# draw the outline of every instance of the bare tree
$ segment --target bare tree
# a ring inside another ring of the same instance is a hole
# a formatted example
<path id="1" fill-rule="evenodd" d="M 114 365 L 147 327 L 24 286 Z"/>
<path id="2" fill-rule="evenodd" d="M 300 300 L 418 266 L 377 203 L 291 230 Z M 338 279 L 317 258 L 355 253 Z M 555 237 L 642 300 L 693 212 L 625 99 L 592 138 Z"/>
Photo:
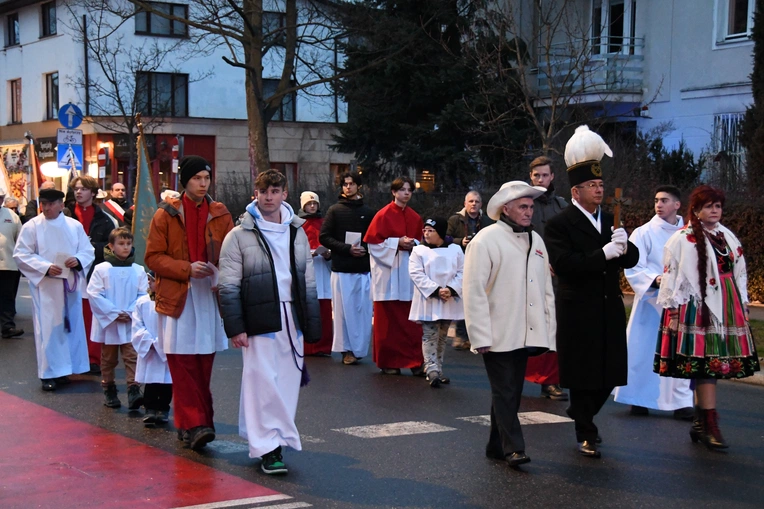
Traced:
<path id="1" fill-rule="evenodd" d="M 478 75 L 478 107 L 471 105 L 481 133 L 488 136 L 512 127 L 520 118 L 530 123 L 537 152 L 548 154 L 552 152 L 560 153 L 560 136 L 569 125 L 589 121 L 601 122 L 609 118 L 625 115 L 622 104 L 642 95 L 641 60 L 643 39 L 631 36 L 600 36 L 599 21 L 593 24 L 587 8 L 578 0 L 528 0 L 516 2 L 497 0 L 479 0 L 482 14 L 465 38 L 470 40 L 465 46 L 465 57 L 470 59 Z M 653 99 L 641 101 L 642 105 L 651 103 Z"/>
<path id="2" fill-rule="evenodd" d="M 113 133 L 127 135 L 129 159 L 128 168 L 128 190 L 132 189 L 135 175 L 137 131 L 135 117 L 137 113 L 143 113 L 144 132 L 153 132 L 165 123 L 165 116 L 173 110 L 169 100 L 155 95 L 150 116 L 147 110 L 147 99 L 150 95 L 145 78 L 152 72 L 179 72 L 177 67 L 190 57 L 190 53 L 181 51 L 188 42 L 184 39 L 171 39 L 162 43 L 155 41 L 144 41 L 140 44 L 131 44 L 124 19 L 113 16 L 109 9 L 109 2 L 90 0 L 70 0 L 65 4 L 71 16 L 66 23 L 74 41 L 85 45 L 86 63 L 67 78 L 78 94 L 80 103 L 85 105 L 85 114 L 91 123 Z M 208 72 L 189 76 L 188 82 L 198 81 L 208 76 Z"/>

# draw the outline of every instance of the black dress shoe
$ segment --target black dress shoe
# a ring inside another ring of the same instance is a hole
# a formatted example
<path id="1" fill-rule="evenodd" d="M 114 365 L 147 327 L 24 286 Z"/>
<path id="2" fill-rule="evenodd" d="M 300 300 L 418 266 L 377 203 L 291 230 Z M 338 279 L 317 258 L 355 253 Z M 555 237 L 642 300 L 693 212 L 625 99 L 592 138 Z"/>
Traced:
<path id="1" fill-rule="evenodd" d="M 568 401 L 568 395 L 557 385 L 541 385 L 541 396 L 554 400 L 559 401 Z"/>
<path id="2" fill-rule="evenodd" d="M 600 458 L 601 456 L 600 452 L 597 449 L 596 444 L 591 443 L 590 441 L 585 440 L 582 442 L 578 443 L 578 450 L 580 454 L 586 457 L 595 458 Z"/>
<path id="3" fill-rule="evenodd" d="M 18 337 L 23 335 L 24 333 L 24 329 L 11 328 L 2 331 L 2 338 L 6 339 Z"/>
<path id="4" fill-rule="evenodd" d="M 57 385 L 55 380 L 53 379 L 41 379 L 42 385 L 42 390 L 45 391 L 49 392 L 51 391 L 55 391 Z"/>
<path id="5" fill-rule="evenodd" d="M 517 467 L 523 464 L 529 463 L 531 461 L 530 457 L 525 454 L 524 451 L 517 451 L 506 457 L 506 459 L 510 467 Z"/>
<path id="6" fill-rule="evenodd" d="M 216 436 L 214 430 L 210 427 L 200 426 L 188 431 L 190 435 L 188 444 L 192 450 L 198 451 L 205 447 L 208 443 L 213 441 Z"/>

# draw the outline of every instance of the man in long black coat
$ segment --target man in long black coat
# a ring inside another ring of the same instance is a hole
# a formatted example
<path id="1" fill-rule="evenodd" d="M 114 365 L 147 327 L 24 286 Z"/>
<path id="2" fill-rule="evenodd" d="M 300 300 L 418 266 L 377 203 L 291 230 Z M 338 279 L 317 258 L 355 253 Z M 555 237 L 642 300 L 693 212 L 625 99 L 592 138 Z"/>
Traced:
<path id="1" fill-rule="evenodd" d="M 614 217 L 599 208 L 605 193 L 598 159 L 575 164 L 568 168 L 568 175 L 571 182 L 573 202 L 567 208 L 547 222 L 544 239 L 549 253 L 551 265 L 559 280 L 556 295 L 557 341 L 561 385 L 570 389 L 570 405 L 567 411 L 569 416 L 574 419 L 579 452 L 586 457 L 600 458 L 596 444 L 599 439 L 597 428 L 593 420 L 616 386 L 627 385 L 627 373 L 626 320 L 619 280 L 620 269 L 633 267 L 639 260 L 639 251 L 628 239 L 623 228 L 612 229 Z"/>

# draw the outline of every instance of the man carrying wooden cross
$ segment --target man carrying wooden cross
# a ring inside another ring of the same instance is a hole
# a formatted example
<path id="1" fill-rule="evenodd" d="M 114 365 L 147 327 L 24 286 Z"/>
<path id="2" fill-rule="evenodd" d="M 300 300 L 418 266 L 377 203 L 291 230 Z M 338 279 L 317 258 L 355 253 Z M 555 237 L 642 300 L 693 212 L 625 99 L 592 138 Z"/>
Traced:
<path id="1" fill-rule="evenodd" d="M 570 389 L 570 405 L 566 412 L 574 420 L 579 453 L 587 457 L 600 458 L 597 445 L 601 440 L 593 419 L 607 400 L 614 387 L 627 385 L 627 371 L 626 320 L 619 280 L 619 269 L 633 267 L 639 260 L 639 250 L 628 241 L 626 232 L 620 227 L 614 229 L 614 216 L 601 210 L 604 191 L 600 161 L 606 154 L 612 157 L 612 152 L 599 135 L 590 131 L 587 126 L 580 126 L 564 150 L 573 203 L 546 223 L 544 238 L 552 267 L 559 280 L 555 302 L 557 321 L 557 347 L 560 371 L 560 385 Z"/>

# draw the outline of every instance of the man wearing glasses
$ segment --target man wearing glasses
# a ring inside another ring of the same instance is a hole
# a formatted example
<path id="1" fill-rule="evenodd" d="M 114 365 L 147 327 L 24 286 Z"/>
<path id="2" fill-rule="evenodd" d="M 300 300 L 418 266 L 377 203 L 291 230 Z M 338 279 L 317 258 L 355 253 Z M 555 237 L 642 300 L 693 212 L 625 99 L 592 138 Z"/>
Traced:
<path id="1" fill-rule="evenodd" d="M 597 445 L 601 440 L 594 419 L 614 388 L 627 384 L 626 322 L 619 277 L 620 268 L 633 268 L 639 261 L 639 251 L 627 238 L 625 230 L 621 227 L 613 228 L 614 216 L 601 210 L 604 191 L 600 161 L 606 154 L 612 157 L 612 151 L 598 135 L 581 125 L 567 144 L 565 152 L 567 172 L 572 189 L 572 204 L 547 222 L 544 237 L 553 270 L 559 280 L 556 293 L 557 343 L 561 385 L 570 389 L 570 405 L 566 412 L 574 420 L 579 453 L 586 457 L 600 458 Z"/>
<path id="2" fill-rule="evenodd" d="M 372 311 L 370 265 L 369 254 L 362 240 L 376 211 L 365 205 L 359 189 L 363 181 L 357 172 L 345 172 L 340 178 L 342 189 L 337 203 L 329 208 L 322 223 L 319 240 L 322 245 L 331 250 L 331 265 L 332 305 L 334 318 L 332 351 L 342 353 L 344 365 L 352 365 L 368 354 L 372 328 Z"/>

